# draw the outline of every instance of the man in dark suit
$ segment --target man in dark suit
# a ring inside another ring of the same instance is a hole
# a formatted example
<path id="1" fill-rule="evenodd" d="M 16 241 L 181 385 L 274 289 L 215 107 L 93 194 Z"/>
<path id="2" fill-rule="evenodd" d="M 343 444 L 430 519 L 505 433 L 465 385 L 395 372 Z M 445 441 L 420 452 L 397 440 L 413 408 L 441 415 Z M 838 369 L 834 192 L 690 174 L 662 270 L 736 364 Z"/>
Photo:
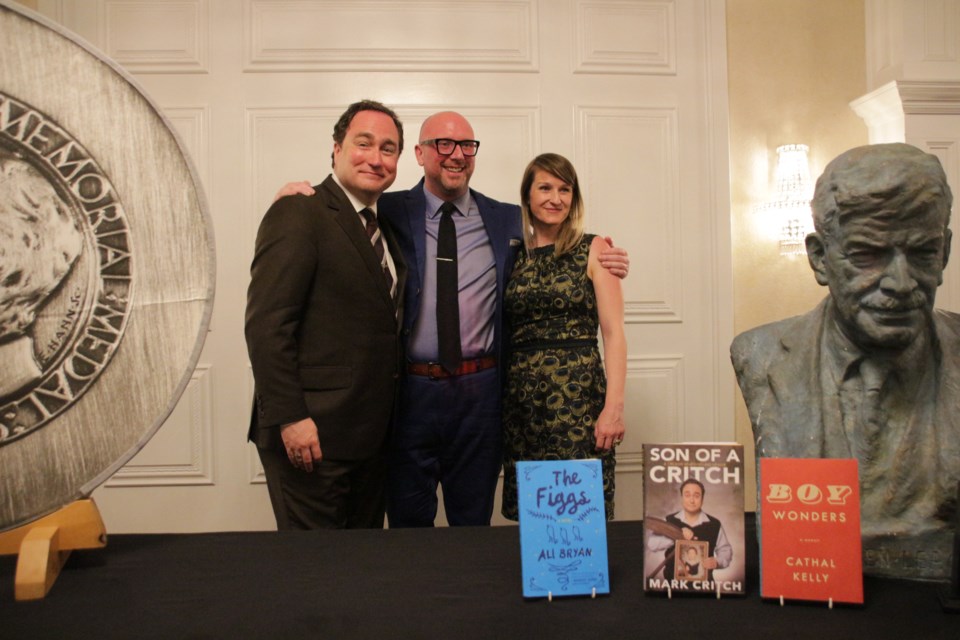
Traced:
<path id="1" fill-rule="evenodd" d="M 934 300 L 949 254 L 951 232 L 948 227 L 952 195 L 938 158 L 906 144 L 884 144 L 854 148 L 830 162 L 817 182 L 813 203 L 815 231 L 806 238 L 808 257 L 818 283 L 829 287 L 830 295 L 810 313 L 753 329 L 736 337 L 731 348 L 732 362 L 751 417 L 759 455 L 775 457 L 826 457 L 855 458 L 859 461 L 862 527 L 866 549 L 872 548 L 868 538 L 887 539 L 874 548 L 874 558 L 913 558 L 905 571 L 877 572 L 915 577 L 944 575 L 960 470 L 960 315 L 934 309 Z"/>
<path id="2" fill-rule="evenodd" d="M 333 172 L 311 195 L 280 198 L 267 212 L 258 231 L 247 304 L 246 338 L 255 381 L 255 405 L 248 437 L 257 445 L 279 529 L 342 528 L 382 528 L 384 520 L 385 446 L 400 367 L 399 327 L 402 320 L 399 303 L 406 278 L 405 265 L 389 227 L 377 223 L 377 200 L 393 182 L 403 144 L 402 125 L 393 112 L 377 102 L 363 101 L 350 106 L 334 127 Z"/>

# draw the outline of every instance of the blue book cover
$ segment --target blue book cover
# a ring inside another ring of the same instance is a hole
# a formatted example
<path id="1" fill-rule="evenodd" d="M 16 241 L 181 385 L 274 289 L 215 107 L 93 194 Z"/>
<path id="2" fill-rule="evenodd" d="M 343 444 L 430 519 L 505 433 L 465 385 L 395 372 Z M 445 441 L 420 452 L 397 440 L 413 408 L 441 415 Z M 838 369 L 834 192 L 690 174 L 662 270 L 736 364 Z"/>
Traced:
<path id="1" fill-rule="evenodd" d="M 561 461 L 523 461 L 517 463 L 520 543 L 522 561 L 523 597 L 550 597 L 609 593 L 608 557 L 601 463 L 598 459 Z"/>

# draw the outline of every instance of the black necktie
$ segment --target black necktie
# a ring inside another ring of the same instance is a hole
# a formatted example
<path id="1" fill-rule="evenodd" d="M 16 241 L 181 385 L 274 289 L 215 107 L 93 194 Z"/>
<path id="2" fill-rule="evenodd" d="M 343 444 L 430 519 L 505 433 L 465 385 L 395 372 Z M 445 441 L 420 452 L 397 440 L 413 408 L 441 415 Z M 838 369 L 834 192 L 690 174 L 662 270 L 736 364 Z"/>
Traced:
<path id="1" fill-rule="evenodd" d="M 454 373 L 459 366 L 462 359 L 459 316 L 458 286 L 457 245 L 455 224 L 451 215 L 457 209 L 452 203 L 446 202 L 442 205 L 437 244 L 437 329 L 440 364 L 449 372 Z"/>
<path id="2" fill-rule="evenodd" d="M 376 216 L 372 210 L 368 208 L 364 208 L 360 213 L 366 221 L 365 226 L 366 232 L 381 266 L 387 285 L 390 291 L 391 297 L 395 297 L 396 288 L 394 280 L 389 268 L 385 252 L 385 247 Z"/>

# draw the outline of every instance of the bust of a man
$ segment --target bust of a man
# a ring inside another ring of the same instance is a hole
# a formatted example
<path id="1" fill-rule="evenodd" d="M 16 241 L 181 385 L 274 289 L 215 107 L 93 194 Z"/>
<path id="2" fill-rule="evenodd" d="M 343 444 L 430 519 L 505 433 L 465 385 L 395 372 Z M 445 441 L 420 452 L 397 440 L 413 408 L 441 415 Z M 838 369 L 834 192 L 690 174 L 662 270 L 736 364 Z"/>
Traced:
<path id="1" fill-rule="evenodd" d="M 949 256 L 951 232 L 948 226 L 953 197 L 938 158 L 906 144 L 880 144 L 851 149 L 833 160 L 818 179 L 812 203 L 815 231 L 806 238 L 807 257 L 818 283 L 829 288 L 829 296 L 808 314 L 757 327 L 736 337 L 731 348 L 732 362 L 750 414 L 758 456 L 856 458 L 859 466 L 865 571 L 876 574 L 918 578 L 948 577 L 960 466 L 960 315 L 934 309 L 934 298 Z"/>

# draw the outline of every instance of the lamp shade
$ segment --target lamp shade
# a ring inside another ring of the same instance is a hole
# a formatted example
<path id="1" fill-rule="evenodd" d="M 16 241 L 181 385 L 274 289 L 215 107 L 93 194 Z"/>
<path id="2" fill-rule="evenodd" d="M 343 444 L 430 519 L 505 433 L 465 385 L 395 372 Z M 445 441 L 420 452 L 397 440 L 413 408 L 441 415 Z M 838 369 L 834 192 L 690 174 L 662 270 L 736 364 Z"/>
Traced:
<path id="1" fill-rule="evenodd" d="M 759 206 L 758 210 L 762 215 L 775 217 L 776 223 L 780 230 L 779 241 L 781 255 L 805 255 L 805 236 L 813 230 L 810 202 L 813 191 L 808 158 L 809 146 L 801 144 L 790 144 L 777 147 L 777 164 L 775 172 L 775 189 L 773 199 Z"/>

